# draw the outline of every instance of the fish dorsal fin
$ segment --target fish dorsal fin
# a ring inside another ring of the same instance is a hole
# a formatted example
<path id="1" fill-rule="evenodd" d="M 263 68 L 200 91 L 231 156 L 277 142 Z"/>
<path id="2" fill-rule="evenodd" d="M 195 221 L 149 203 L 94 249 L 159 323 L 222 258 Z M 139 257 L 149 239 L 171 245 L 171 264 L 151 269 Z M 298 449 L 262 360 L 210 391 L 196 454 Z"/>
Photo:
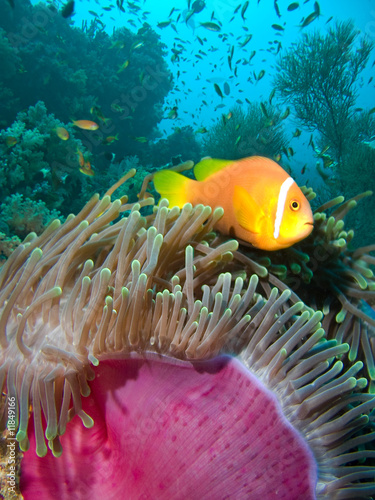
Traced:
<path id="1" fill-rule="evenodd" d="M 233 160 L 226 160 L 210 158 L 205 158 L 195 165 L 194 169 L 194 173 L 195 177 L 198 181 L 202 181 L 206 179 L 215 173 L 223 169 L 230 164 L 233 163 Z"/>
<path id="2" fill-rule="evenodd" d="M 259 233 L 259 222 L 265 215 L 263 210 L 249 193 L 241 186 L 236 185 L 234 188 L 233 205 L 236 218 L 241 227 L 253 233 Z"/>

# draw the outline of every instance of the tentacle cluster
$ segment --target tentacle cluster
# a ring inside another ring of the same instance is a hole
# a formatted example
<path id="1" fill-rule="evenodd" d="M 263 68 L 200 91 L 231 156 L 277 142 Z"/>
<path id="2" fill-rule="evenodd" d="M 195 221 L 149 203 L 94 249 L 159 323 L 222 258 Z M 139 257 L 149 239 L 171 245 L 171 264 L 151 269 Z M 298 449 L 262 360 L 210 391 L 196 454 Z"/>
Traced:
<path id="1" fill-rule="evenodd" d="M 262 261 L 239 251 L 237 241 L 218 238 L 211 230 L 223 211 L 201 206 L 168 209 L 166 201 L 162 201 L 152 215 L 143 218 L 140 212 L 141 204 L 123 205 L 124 200 L 111 201 L 108 195 L 101 200 L 96 195 L 78 215 L 69 217 L 64 224 L 54 221 L 40 237 L 30 234 L 3 266 L 0 273 L 0 386 L 17 401 L 17 438 L 23 451 L 29 447 L 27 432 L 30 405 L 32 405 L 38 456 L 47 453 L 46 441 L 55 455 L 62 453 L 59 437 L 65 432 L 68 422 L 77 414 L 88 428 L 94 423 L 82 409 L 81 398 L 89 395 L 95 367 L 101 359 L 150 355 L 193 362 L 211 358 L 223 352 L 238 356 L 245 366 L 276 394 L 287 418 L 304 435 L 316 458 L 319 470 L 318 499 L 365 498 L 375 493 L 373 468 L 360 462 L 373 458 L 370 416 L 375 404 L 375 398 L 366 392 L 367 380 L 360 375 L 364 364 L 356 359 L 360 350 L 354 347 L 364 340 L 363 325 L 370 329 L 370 323 L 357 312 L 361 296 L 353 294 L 340 306 L 348 313 L 337 311 L 332 319 L 334 300 L 340 301 L 340 294 L 333 294 L 327 316 L 314 309 L 317 301 L 303 303 L 296 293 L 267 269 Z M 336 260 L 353 259 L 353 271 L 373 263 L 359 250 L 351 254 L 340 245 L 331 244 L 339 250 Z M 340 241 L 342 224 L 329 222 L 330 234 L 327 241 Z M 319 234 L 327 229 L 324 217 L 316 216 Z M 350 272 L 347 276 L 353 291 L 361 284 Z M 371 273 L 367 272 L 365 291 L 372 294 Z M 338 291 L 346 283 L 342 278 L 334 283 Z M 335 220 L 346 211 L 336 209 Z M 128 211 L 127 216 L 117 219 L 122 211 Z M 372 359 L 371 347 L 364 356 Z M 358 323 L 362 329 L 355 334 Z"/>

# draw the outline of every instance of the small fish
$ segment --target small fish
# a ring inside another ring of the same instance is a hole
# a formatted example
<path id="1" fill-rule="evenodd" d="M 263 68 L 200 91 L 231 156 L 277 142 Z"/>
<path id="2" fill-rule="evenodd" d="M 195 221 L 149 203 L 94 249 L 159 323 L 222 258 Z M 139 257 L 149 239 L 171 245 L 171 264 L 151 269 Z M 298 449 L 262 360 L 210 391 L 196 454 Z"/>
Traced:
<path id="1" fill-rule="evenodd" d="M 318 15 L 315 11 L 312 13 L 304 19 L 301 25 L 299 26 L 301 29 L 304 28 L 310 24 L 316 19 L 317 19 Z"/>
<path id="2" fill-rule="evenodd" d="M 262 101 L 260 104 L 260 107 L 264 115 L 264 116 L 268 118 L 269 117 L 267 111 L 265 104 Z"/>
<path id="3" fill-rule="evenodd" d="M 12 136 L 7 136 L 5 139 L 5 143 L 8 148 L 12 148 L 13 147 L 17 144 L 18 140 L 16 137 Z"/>
<path id="4" fill-rule="evenodd" d="M 195 133 L 197 134 L 198 133 L 204 134 L 208 132 L 207 128 L 203 127 L 202 127 L 198 129 L 197 129 Z"/>
<path id="5" fill-rule="evenodd" d="M 102 123 L 106 124 L 106 123 L 111 120 L 109 118 L 105 118 L 101 109 L 99 106 L 92 106 L 90 109 L 90 113 L 98 118 Z"/>
<path id="6" fill-rule="evenodd" d="M 85 159 L 83 154 L 77 147 L 77 153 L 78 157 L 79 165 L 81 168 L 84 167 L 85 163 Z"/>
<path id="7" fill-rule="evenodd" d="M 308 164 L 306 164 L 302 167 L 301 172 L 302 175 L 305 174 L 306 169 L 307 165 Z"/>
<path id="8" fill-rule="evenodd" d="M 110 49 L 116 48 L 117 50 L 121 49 L 125 47 L 125 42 L 122 40 L 117 40 L 111 44 Z"/>
<path id="9" fill-rule="evenodd" d="M 223 98 L 224 97 L 222 92 L 218 84 L 214 83 L 214 88 L 216 92 L 219 96 L 219 97 Z"/>
<path id="10" fill-rule="evenodd" d="M 330 167 L 335 163 L 333 159 L 328 155 L 323 155 L 319 156 L 321 157 L 323 161 L 323 165 L 325 168 L 329 168 Z"/>
<path id="11" fill-rule="evenodd" d="M 114 102 L 114 103 L 111 104 L 111 109 L 115 112 L 124 112 L 126 108 L 127 107 L 122 107 L 118 104 Z"/>
<path id="12" fill-rule="evenodd" d="M 170 207 L 176 206 L 182 207 L 187 203 L 209 205 L 214 209 L 221 206 L 224 210 L 224 215 L 215 225 L 216 229 L 226 235 L 231 235 L 250 243 L 258 248 L 272 251 L 286 248 L 307 237 L 313 229 L 313 216 L 309 202 L 295 182 L 278 164 L 267 158 L 255 156 L 234 161 L 206 158 L 193 167 L 196 181 L 171 170 L 162 170 L 155 173 L 153 178 L 156 191 L 169 200 Z"/>
<path id="13" fill-rule="evenodd" d="M 238 136 L 235 142 L 235 146 L 237 146 L 241 140 L 241 136 L 242 135 Z"/>
<path id="14" fill-rule="evenodd" d="M 132 139 L 138 142 L 143 143 L 147 143 L 148 141 L 149 140 L 145 137 L 134 137 L 133 135 Z"/>
<path id="15" fill-rule="evenodd" d="M 85 175 L 90 176 L 95 176 L 95 172 L 93 171 L 89 162 L 85 165 L 86 166 L 80 167 L 79 171 Z"/>
<path id="16" fill-rule="evenodd" d="M 269 104 L 272 104 L 272 101 L 274 97 L 276 91 L 275 87 L 271 92 L 269 96 Z"/>
<path id="17" fill-rule="evenodd" d="M 230 93 L 230 87 L 228 83 L 226 82 L 225 82 L 223 87 L 224 89 L 224 94 L 228 96 Z M 371 111 L 370 112 L 371 114 Z"/>
<path id="18" fill-rule="evenodd" d="M 274 7 L 276 14 L 280 19 L 281 17 L 281 16 L 279 8 L 277 2 L 277 0 L 274 0 Z"/>
<path id="19" fill-rule="evenodd" d="M 73 125 L 81 129 L 87 130 L 91 130 L 93 131 L 98 129 L 99 127 L 99 125 L 95 122 L 88 120 L 74 120 L 72 121 Z"/>
<path id="20" fill-rule="evenodd" d="M 287 152 L 288 150 L 288 155 L 292 157 L 293 155 L 294 157 L 294 151 L 292 147 L 288 147 Z"/>
<path id="21" fill-rule="evenodd" d="M 264 126 L 267 128 L 268 128 L 274 125 L 274 120 L 271 118 L 269 118 L 265 120 Z"/>
<path id="22" fill-rule="evenodd" d="M 241 16 L 243 20 L 244 22 L 245 20 L 245 14 L 249 4 L 249 1 L 246 1 L 243 6 L 241 10 Z"/>
<path id="23" fill-rule="evenodd" d="M 208 30 L 215 32 L 217 32 L 221 31 L 221 27 L 217 24 L 212 22 L 206 22 L 204 23 L 200 23 L 200 27 L 201 26 Z"/>
<path id="24" fill-rule="evenodd" d="M 57 127 L 55 130 L 56 134 L 60 139 L 65 141 L 69 139 L 69 132 L 65 129 L 67 128 L 61 127 Z"/>
<path id="25" fill-rule="evenodd" d="M 285 119 L 289 116 L 290 112 L 290 108 L 288 106 L 287 108 L 283 114 L 281 115 L 280 116 L 280 120 L 284 120 Z"/>
<path id="26" fill-rule="evenodd" d="M 129 65 L 129 60 L 127 59 L 121 66 L 120 64 L 118 71 L 117 69 L 117 73 L 119 73 L 126 69 Z"/>
<path id="27" fill-rule="evenodd" d="M 298 2 L 294 2 L 290 4 L 287 8 L 288 11 L 290 12 L 295 10 L 299 7 L 299 3 Z"/>
<path id="28" fill-rule="evenodd" d="M 326 147 L 325 145 L 321 151 L 320 151 L 317 149 L 315 150 L 319 157 L 321 157 L 329 150 L 330 146 L 331 145 L 326 145 Z"/>
<path id="29" fill-rule="evenodd" d="M 72 16 L 74 12 L 75 1 L 74 0 L 70 0 L 64 5 L 61 11 L 61 14 L 63 18 L 68 18 Z"/>
<path id="30" fill-rule="evenodd" d="M 173 20 L 170 20 L 166 21 L 157 23 L 157 27 L 162 29 L 170 25 L 172 21 Z"/>
<path id="31" fill-rule="evenodd" d="M 131 51 L 135 50 L 143 46 L 144 44 L 144 42 L 142 41 L 136 41 L 138 42 L 134 42 L 130 48 Z"/>
<path id="32" fill-rule="evenodd" d="M 102 144 L 105 145 L 109 145 L 113 143 L 115 141 L 119 140 L 118 136 L 118 132 L 115 136 L 107 136 L 104 140 L 103 138 Z"/>
<path id="33" fill-rule="evenodd" d="M 239 45 L 240 47 L 241 48 L 245 47 L 250 41 L 252 38 L 252 34 L 251 34 L 247 36 L 246 36 L 245 40 Z"/>
<path id="34" fill-rule="evenodd" d="M 254 76 L 256 80 L 257 81 L 261 80 L 264 76 L 265 74 L 265 70 L 261 70 L 257 76 L 254 75 Z"/>
<path id="35" fill-rule="evenodd" d="M 280 25 L 276 24 L 272 24 L 272 26 L 271 26 L 274 30 L 279 31 L 284 31 L 284 27 L 283 27 Z"/>
<path id="36" fill-rule="evenodd" d="M 297 128 L 293 134 L 293 138 L 298 138 L 301 134 L 301 130 Z"/>
<path id="37" fill-rule="evenodd" d="M 372 108 L 368 111 L 369 116 L 370 115 L 373 114 L 375 111 L 375 107 L 374 107 Z"/>
<path id="38" fill-rule="evenodd" d="M 273 159 L 277 162 L 280 162 L 281 158 L 281 154 L 279 153 L 275 155 L 274 155 Z"/>
<path id="39" fill-rule="evenodd" d="M 178 112 L 177 114 L 178 107 L 176 106 L 174 106 L 169 112 L 166 117 L 168 119 L 176 119 L 178 116 Z"/>

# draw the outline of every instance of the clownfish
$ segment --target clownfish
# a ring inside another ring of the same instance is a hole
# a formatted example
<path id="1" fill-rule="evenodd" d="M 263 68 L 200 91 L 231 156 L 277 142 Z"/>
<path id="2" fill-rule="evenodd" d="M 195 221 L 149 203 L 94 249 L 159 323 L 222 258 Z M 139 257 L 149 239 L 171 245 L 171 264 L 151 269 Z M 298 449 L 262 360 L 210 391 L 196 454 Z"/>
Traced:
<path id="1" fill-rule="evenodd" d="M 221 206 L 224 210 L 224 214 L 214 227 L 223 234 L 230 235 L 250 243 L 257 248 L 271 251 L 286 248 L 307 237 L 313 229 L 313 216 L 310 204 L 296 183 L 285 170 L 272 160 L 264 157 L 254 156 L 235 161 L 206 158 L 194 166 L 195 181 L 171 170 L 162 170 L 154 174 L 154 186 L 161 196 L 168 199 L 170 207 L 177 206 L 181 208 L 187 203 L 209 205 L 214 209 Z"/>

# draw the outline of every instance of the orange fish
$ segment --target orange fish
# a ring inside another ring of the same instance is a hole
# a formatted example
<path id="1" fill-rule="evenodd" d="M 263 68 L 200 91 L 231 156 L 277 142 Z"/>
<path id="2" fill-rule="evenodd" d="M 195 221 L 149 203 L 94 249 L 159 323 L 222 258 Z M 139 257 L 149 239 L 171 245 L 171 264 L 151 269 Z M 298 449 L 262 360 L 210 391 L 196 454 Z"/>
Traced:
<path id="1" fill-rule="evenodd" d="M 210 205 L 213 209 L 219 207 L 224 208 L 224 214 L 215 227 L 224 234 L 230 235 L 246 241 L 258 248 L 266 250 L 277 250 L 288 247 L 308 236 L 313 228 L 313 216 L 309 202 L 295 182 L 278 164 L 267 158 L 255 156 L 235 161 L 207 158 L 198 163 L 194 168 L 194 173 L 197 180 L 193 180 L 171 170 L 163 170 L 154 174 L 155 189 L 170 202 L 170 207 L 177 206 L 182 208 L 185 203 Z"/>
<path id="2" fill-rule="evenodd" d="M 63 127 L 57 127 L 56 129 L 56 133 L 59 138 L 65 141 L 69 139 L 69 132 Z"/>
<path id="3" fill-rule="evenodd" d="M 12 136 L 7 136 L 5 139 L 5 143 L 8 148 L 11 148 L 17 144 L 18 140 L 16 137 Z"/>
<path id="4" fill-rule="evenodd" d="M 93 171 L 89 162 L 87 162 L 84 166 L 79 169 L 81 173 L 82 173 L 88 176 L 95 176 L 95 172 Z"/>
<path id="5" fill-rule="evenodd" d="M 99 126 L 97 123 L 90 120 L 73 120 L 73 125 L 77 126 L 79 128 L 86 130 L 96 130 L 100 127 Z"/>
<path id="6" fill-rule="evenodd" d="M 77 147 L 77 153 L 80 167 L 83 167 L 85 164 L 85 159 L 83 154 Z"/>
<path id="7" fill-rule="evenodd" d="M 115 141 L 119 140 L 118 135 L 117 133 L 115 136 L 107 136 L 104 140 L 103 138 L 102 144 L 106 145 L 110 145 L 111 144 Z"/>

